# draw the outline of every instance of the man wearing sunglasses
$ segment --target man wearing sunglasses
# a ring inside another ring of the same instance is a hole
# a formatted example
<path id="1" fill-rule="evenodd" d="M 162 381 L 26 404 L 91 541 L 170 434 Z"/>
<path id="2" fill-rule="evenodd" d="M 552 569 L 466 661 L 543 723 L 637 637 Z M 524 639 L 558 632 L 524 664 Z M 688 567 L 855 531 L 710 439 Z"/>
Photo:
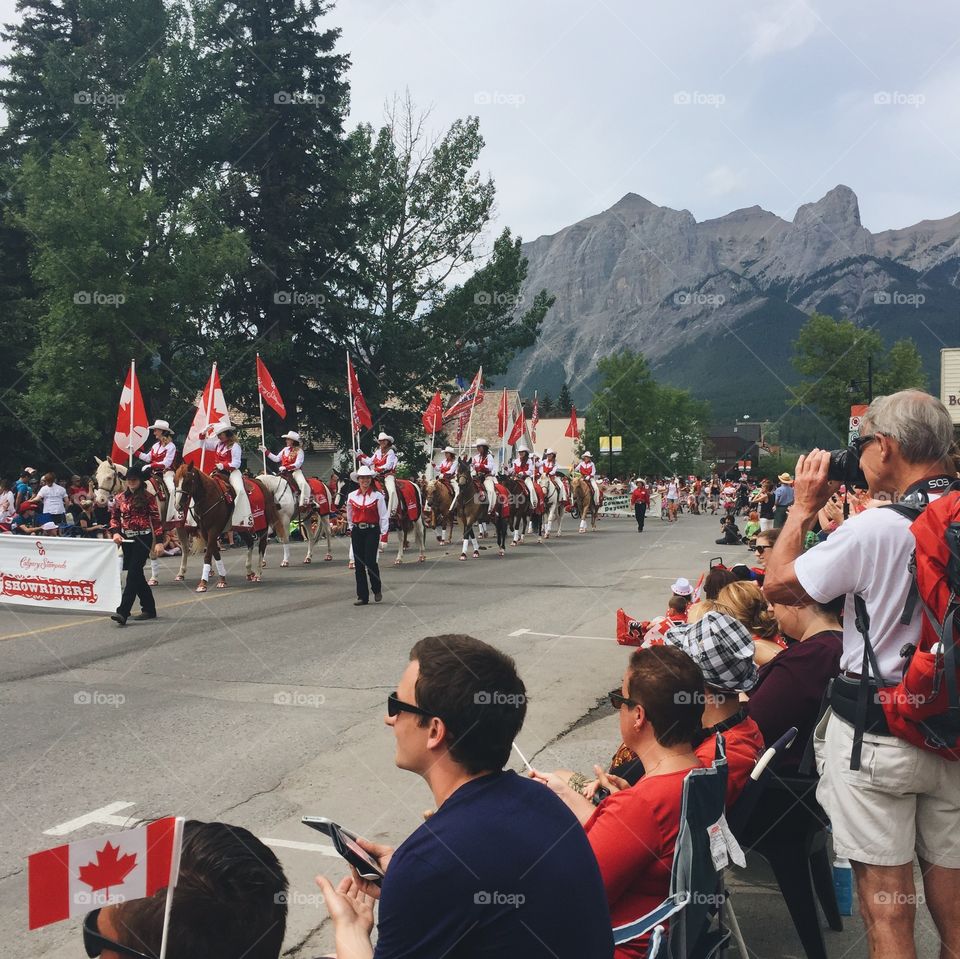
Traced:
<path id="1" fill-rule="evenodd" d="M 526 713 L 526 690 L 512 659 L 485 643 L 463 634 L 428 637 L 415 644 L 396 691 L 388 698 L 386 722 L 395 736 L 397 765 L 425 779 L 437 811 L 395 850 L 359 839 L 360 845 L 376 858 L 385 874 L 381 888 L 361 880 L 355 872 L 335 887 L 323 876 L 316 878 L 335 924 L 337 959 L 456 956 L 460 959 L 495 956 L 499 959 L 530 959 L 531 955 L 561 959 L 608 959 L 614 955 L 610 919 L 600 872 L 586 836 L 571 813 L 557 797 L 534 782 L 504 769 Z M 375 899 L 380 901 L 376 951 L 370 941 Z"/>
<path id="2" fill-rule="evenodd" d="M 167 959 L 279 959 L 286 927 L 287 880 L 273 851 L 244 828 L 217 822 L 204 823 L 190 820 L 184 826 L 180 873 L 174 894 L 167 946 Z M 92 959 L 159 959 L 166 894 L 165 888 L 149 898 L 132 900 L 91 911 L 84 920 L 83 939 L 86 955 Z"/>

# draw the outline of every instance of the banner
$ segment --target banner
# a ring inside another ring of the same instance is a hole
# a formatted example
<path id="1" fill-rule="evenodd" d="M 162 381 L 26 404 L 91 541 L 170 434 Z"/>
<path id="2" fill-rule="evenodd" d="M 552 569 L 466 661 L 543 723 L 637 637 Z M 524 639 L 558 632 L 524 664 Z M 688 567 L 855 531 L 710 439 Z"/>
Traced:
<path id="1" fill-rule="evenodd" d="M 525 419 L 522 407 L 515 421 L 507 441 L 510 446 L 515 445 L 523 435 L 525 430 Z"/>
<path id="2" fill-rule="evenodd" d="M 564 435 L 575 440 L 579 440 L 579 431 L 577 417 L 577 412 L 575 407 L 571 407 L 571 414 L 570 421 Z"/>
<path id="3" fill-rule="evenodd" d="M 81 539 L 19 535 L 1 535 L 0 540 L 0 603 L 6 603 L 35 606 L 47 609 L 69 609 L 75 611 L 115 612 L 121 600 L 120 567 L 116 546 L 112 541 L 99 539 Z"/>
<path id="4" fill-rule="evenodd" d="M 508 394 L 506 388 L 502 389 L 501 399 L 498 408 L 498 437 L 501 438 L 507 433 L 509 422 L 509 413 Z"/>

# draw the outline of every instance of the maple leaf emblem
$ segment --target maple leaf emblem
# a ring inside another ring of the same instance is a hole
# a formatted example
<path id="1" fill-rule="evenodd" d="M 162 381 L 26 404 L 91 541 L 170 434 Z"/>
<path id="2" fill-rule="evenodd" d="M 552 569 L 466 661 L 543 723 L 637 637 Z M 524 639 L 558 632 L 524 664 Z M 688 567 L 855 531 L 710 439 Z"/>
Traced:
<path id="1" fill-rule="evenodd" d="M 79 868 L 79 877 L 81 881 L 90 886 L 93 891 L 104 889 L 109 890 L 109 886 L 122 885 L 126 877 L 136 866 L 136 855 L 131 853 L 118 857 L 119 847 L 114 846 L 108 841 L 103 849 L 98 850 L 96 854 L 96 862 L 91 862 Z"/>

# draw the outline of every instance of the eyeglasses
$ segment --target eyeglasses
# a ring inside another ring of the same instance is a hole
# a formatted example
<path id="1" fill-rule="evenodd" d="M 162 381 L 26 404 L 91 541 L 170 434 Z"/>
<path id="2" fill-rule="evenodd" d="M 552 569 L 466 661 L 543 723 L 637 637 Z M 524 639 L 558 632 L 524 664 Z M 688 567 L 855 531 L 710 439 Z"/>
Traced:
<path id="1" fill-rule="evenodd" d="M 392 718 L 397 716 L 402 712 L 407 712 L 416 715 L 428 718 L 433 718 L 437 715 L 427 711 L 413 704 L 410 704 L 400 700 L 396 691 L 389 694 L 387 702 L 387 715 Z"/>
<path id="2" fill-rule="evenodd" d="M 141 952 L 131 947 L 121 944 L 102 935 L 98 930 L 97 922 L 101 909 L 96 909 L 86 915 L 82 930 L 84 947 L 87 955 L 91 959 L 95 959 L 100 956 L 104 950 L 111 950 L 134 959 L 156 959 L 153 955 Z"/>
<path id="3" fill-rule="evenodd" d="M 618 710 L 625 705 L 631 708 L 638 708 L 640 704 L 623 695 L 618 688 L 608 693 L 609 702 L 614 709 Z"/>
<path id="4" fill-rule="evenodd" d="M 771 546 L 757 545 L 753 548 L 758 555 L 762 555 L 766 550 L 773 548 Z"/>
<path id="5" fill-rule="evenodd" d="M 850 442 L 850 447 L 856 452 L 858 456 L 861 454 L 864 447 L 877 438 L 882 433 L 877 432 L 864 436 L 858 436 L 853 438 Z"/>

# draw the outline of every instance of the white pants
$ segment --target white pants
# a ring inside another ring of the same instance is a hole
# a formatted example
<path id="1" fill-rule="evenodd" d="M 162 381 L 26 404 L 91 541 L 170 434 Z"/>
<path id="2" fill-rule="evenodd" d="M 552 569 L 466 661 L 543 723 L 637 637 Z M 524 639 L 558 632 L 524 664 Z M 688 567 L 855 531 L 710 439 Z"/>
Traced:
<path id="1" fill-rule="evenodd" d="M 233 514 L 231 524 L 235 527 L 246 527 L 252 529 L 253 519 L 248 498 L 243 486 L 243 477 L 238 469 L 232 469 L 229 475 L 229 482 L 235 497 Z"/>
<path id="2" fill-rule="evenodd" d="M 559 478 L 549 477 L 550 481 L 553 482 L 556 487 L 558 493 L 559 501 L 562 502 L 567 502 L 567 497 L 565 488 L 562 482 Z"/>
<path id="3" fill-rule="evenodd" d="M 533 479 L 530 477 L 526 477 L 524 481 L 530 496 L 530 506 L 531 512 L 535 509 L 538 503 L 538 498 Z"/>
<path id="4" fill-rule="evenodd" d="M 299 505 L 302 509 L 309 505 L 312 495 L 311 489 L 301 469 L 298 468 L 290 472 L 290 476 L 299 488 Z"/>
<path id="5" fill-rule="evenodd" d="M 497 497 L 493 475 L 484 475 L 483 482 L 487 497 L 488 515 L 492 517 L 493 512 L 497 504 Z"/>
<path id="6" fill-rule="evenodd" d="M 161 515 L 161 521 L 168 522 L 175 520 L 177 517 L 177 512 L 174 504 L 175 500 L 175 473 L 171 470 L 165 470 L 162 475 L 162 481 L 155 473 L 153 476 L 153 483 L 162 482 L 167 494 L 167 500 L 163 503 L 158 503 Z"/>
<path id="7" fill-rule="evenodd" d="M 600 492 L 598 484 L 595 478 L 590 477 L 589 480 L 590 485 L 593 491 L 594 501 L 595 504 L 599 505 L 600 499 Z"/>
<path id="8" fill-rule="evenodd" d="M 774 522 L 772 518 L 759 518 L 759 525 L 761 532 L 772 529 Z"/>
<path id="9" fill-rule="evenodd" d="M 384 485 L 387 492 L 388 502 L 388 511 L 391 516 L 395 515 L 397 508 L 397 502 L 396 479 L 393 474 L 385 474 L 383 478 Z"/>

